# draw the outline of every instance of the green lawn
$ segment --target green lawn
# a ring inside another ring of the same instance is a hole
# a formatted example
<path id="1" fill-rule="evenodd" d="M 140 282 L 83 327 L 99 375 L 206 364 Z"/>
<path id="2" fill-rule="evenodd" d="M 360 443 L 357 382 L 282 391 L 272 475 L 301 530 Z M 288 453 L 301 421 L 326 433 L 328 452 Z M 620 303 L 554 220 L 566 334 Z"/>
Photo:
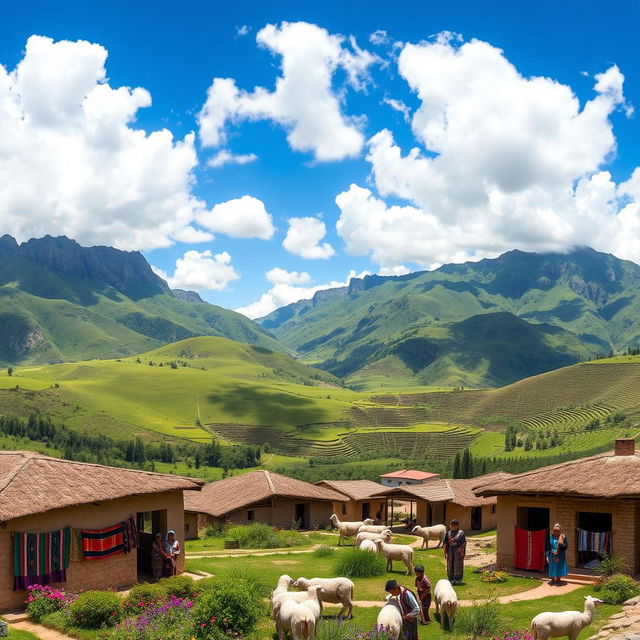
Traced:
<path id="1" fill-rule="evenodd" d="M 8 636 L 9 640 L 39 640 L 39 637 L 27 631 L 15 629 L 10 627 Z"/>
<path id="2" fill-rule="evenodd" d="M 186 541 L 185 548 L 187 553 L 199 553 L 203 552 L 220 553 L 234 553 L 236 550 L 224 550 L 224 538 L 208 538 Z M 309 538 L 307 544 L 290 548 L 293 550 L 304 550 L 319 544 L 330 546 L 336 546 L 340 536 L 335 534 L 312 532 L 308 534 L 304 534 Z M 253 550 L 253 552 L 264 551 L 266 550 Z M 284 550 L 282 549 L 276 549 L 273 551 Z"/>

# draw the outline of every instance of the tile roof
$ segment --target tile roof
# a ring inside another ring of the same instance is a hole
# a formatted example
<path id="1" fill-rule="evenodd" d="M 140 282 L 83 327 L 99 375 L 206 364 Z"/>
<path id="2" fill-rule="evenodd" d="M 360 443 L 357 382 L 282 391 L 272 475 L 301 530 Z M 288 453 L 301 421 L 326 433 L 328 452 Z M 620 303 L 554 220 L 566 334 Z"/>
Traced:
<path id="1" fill-rule="evenodd" d="M 354 500 L 361 500 L 370 498 L 386 488 L 381 484 L 368 480 L 349 480 L 345 481 L 335 480 L 324 480 L 315 483 L 316 485 L 328 487 L 345 495 Z"/>
<path id="2" fill-rule="evenodd" d="M 434 478 L 439 476 L 441 474 L 416 470 L 399 470 L 380 475 L 381 478 L 394 478 L 401 479 L 424 480 L 430 478 Z"/>
<path id="3" fill-rule="evenodd" d="M 346 502 L 347 498 L 342 494 L 325 487 L 315 485 L 265 470 L 259 470 L 230 477 L 205 485 L 200 493 L 185 493 L 185 510 L 194 512 L 205 513 L 213 517 L 220 517 L 228 513 L 277 496 L 295 499 Z"/>
<path id="4" fill-rule="evenodd" d="M 174 475 L 119 468 L 54 458 L 27 451 L 0 451 L 0 523 L 11 519 L 45 512 L 55 509 L 116 499 L 131 496 L 160 493 L 165 491 L 199 489 L 204 482 L 198 480 Z"/>

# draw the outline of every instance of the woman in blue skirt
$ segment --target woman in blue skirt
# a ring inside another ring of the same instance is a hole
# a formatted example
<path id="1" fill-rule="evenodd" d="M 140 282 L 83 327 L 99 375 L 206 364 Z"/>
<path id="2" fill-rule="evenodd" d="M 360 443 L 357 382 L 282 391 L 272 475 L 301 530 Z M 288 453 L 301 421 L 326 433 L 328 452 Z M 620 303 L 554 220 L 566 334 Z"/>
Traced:
<path id="1" fill-rule="evenodd" d="M 549 565 L 549 576 L 551 579 L 551 583 L 556 585 L 560 583 L 560 579 L 568 574 L 566 558 L 567 542 L 566 536 L 562 531 L 560 524 L 556 523 L 553 528 L 548 540 L 547 551 L 547 561 Z"/>

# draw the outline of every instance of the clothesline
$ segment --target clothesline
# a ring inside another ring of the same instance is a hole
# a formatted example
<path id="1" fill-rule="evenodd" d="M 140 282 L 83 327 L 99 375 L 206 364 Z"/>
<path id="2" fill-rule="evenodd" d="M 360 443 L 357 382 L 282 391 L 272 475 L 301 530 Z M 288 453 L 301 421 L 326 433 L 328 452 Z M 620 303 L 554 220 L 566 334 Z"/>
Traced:
<path id="1" fill-rule="evenodd" d="M 577 527 L 578 551 L 583 552 L 589 552 L 610 554 L 612 551 L 612 538 L 613 532 L 594 532 L 578 528 Z"/>

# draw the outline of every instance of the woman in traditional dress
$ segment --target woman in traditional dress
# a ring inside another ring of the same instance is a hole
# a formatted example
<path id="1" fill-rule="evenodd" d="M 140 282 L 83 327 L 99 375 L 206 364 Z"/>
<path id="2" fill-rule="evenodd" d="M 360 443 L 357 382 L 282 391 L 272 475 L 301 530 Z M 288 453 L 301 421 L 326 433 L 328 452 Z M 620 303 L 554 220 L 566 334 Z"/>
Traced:
<path id="1" fill-rule="evenodd" d="M 167 571 L 169 576 L 177 575 L 177 557 L 181 551 L 179 543 L 175 537 L 175 531 L 171 530 L 167 532 L 167 536 L 165 540 L 165 551 L 167 558 Z"/>
<path id="2" fill-rule="evenodd" d="M 456 585 L 460 584 L 463 578 L 464 568 L 464 560 L 466 552 L 466 538 L 464 532 L 460 528 L 458 519 L 453 519 L 450 523 L 450 528 L 445 535 L 444 546 L 444 552 L 447 568 L 447 572 L 448 578 L 452 585 Z"/>
<path id="3" fill-rule="evenodd" d="M 561 578 L 568 574 L 566 558 L 567 541 L 566 536 L 562 531 L 560 524 L 556 523 L 553 527 L 551 534 L 548 541 L 546 558 L 549 565 L 549 576 L 551 579 L 551 584 L 555 585 L 560 584 Z"/>
<path id="4" fill-rule="evenodd" d="M 165 551 L 162 539 L 162 534 L 158 532 L 154 535 L 154 539 L 151 548 L 151 567 L 154 578 L 159 579 L 163 577 L 164 564 L 167 557 Z"/>

